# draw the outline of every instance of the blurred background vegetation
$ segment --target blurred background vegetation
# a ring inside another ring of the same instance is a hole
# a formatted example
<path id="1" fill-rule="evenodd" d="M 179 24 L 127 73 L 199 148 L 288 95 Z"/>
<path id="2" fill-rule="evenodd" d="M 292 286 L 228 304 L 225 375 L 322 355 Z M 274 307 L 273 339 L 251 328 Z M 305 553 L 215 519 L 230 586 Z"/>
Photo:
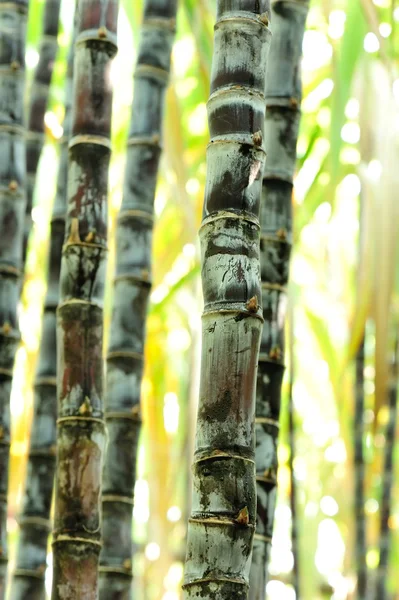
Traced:
<path id="1" fill-rule="evenodd" d="M 366 325 L 366 505 L 368 528 L 367 563 L 372 577 L 378 563 L 378 533 L 382 459 L 385 443 L 387 362 L 399 321 L 397 262 L 399 165 L 399 8 L 393 0 L 312 0 L 303 47 L 303 73 L 304 89 L 294 198 L 295 242 L 291 270 L 290 298 L 293 307 L 295 380 L 293 390 L 297 447 L 293 463 L 298 490 L 298 517 L 302 600 L 354 598 L 356 565 L 354 561 L 353 466 L 354 356 Z M 134 510 L 136 543 L 135 583 L 139 600 L 179 600 L 182 577 L 186 526 L 190 497 L 189 479 L 199 375 L 200 318 L 202 306 L 197 232 L 201 217 L 205 178 L 205 150 L 208 139 L 206 113 L 216 0 L 181 0 L 171 82 L 168 93 L 163 156 L 155 204 L 154 281 L 148 325 L 143 413 L 144 418 Z M 47 140 L 40 163 L 25 287 L 19 315 L 23 342 L 17 354 L 12 399 L 13 434 L 9 526 L 13 550 L 18 533 L 17 516 L 22 495 L 32 409 L 32 382 L 39 343 L 51 206 L 55 190 L 57 166 L 57 142 L 62 133 L 64 75 L 73 14 L 71 0 L 62 1 L 59 57 L 54 72 L 50 104 L 46 116 Z M 119 27 L 119 51 L 111 73 L 114 87 L 113 150 L 109 192 L 110 275 L 113 269 L 113 236 L 116 216 L 121 200 L 127 131 L 132 97 L 132 79 L 142 6 L 141 0 L 121 0 Z M 290 484 L 286 380 L 284 394 L 280 448 L 279 494 L 268 588 L 269 600 L 295 600 L 290 578 L 293 562 L 290 537 L 291 513 L 289 506 Z M 37 62 L 43 0 L 31 0 L 27 51 L 28 85 Z M 391 565 L 399 565 L 399 485 L 395 486 L 389 525 L 392 536 Z M 389 586 L 393 598 L 399 598 L 399 579 L 391 568 Z M 111 285 L 106 296 L 106 319 L 110 323 Z M 362 227 L 362 244 L 359 250 L 359 232 Z"/>

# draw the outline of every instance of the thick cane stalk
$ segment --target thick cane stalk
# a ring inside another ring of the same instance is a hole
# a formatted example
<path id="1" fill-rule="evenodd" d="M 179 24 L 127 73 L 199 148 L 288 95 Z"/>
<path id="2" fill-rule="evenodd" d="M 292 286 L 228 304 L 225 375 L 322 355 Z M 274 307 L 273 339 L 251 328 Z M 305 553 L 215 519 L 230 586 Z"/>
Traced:
<path id="1" fill-rule="evenodd" d="M 266 137 L 267 159 L 263 182 L 261 221 L 261 262 L 262 296 L 264 324 L 261 343 L 257 382 L 256 403 L 256 445 L 257 519 L 251 575 L 250 600 L 260 600 L 265 599 L 268 561 L 272 535 L 277 489 L 277 450 L 281 396 L 281 388 L 284 370 L 284 332 L 287 298 L 287 287 L 292 239 L 292 212 L 291 203 L 293 180 L 296 158 L 296 147 L 300 115 L 301 88 L 300 65 L 302 42 L 309 3 L 296 0 L 277 0 L 272 5 L 272 29 L 273 35 L 267 73 L 265 139 Z"/>
<path id="2" fill-rule="evenodd" d="M 45 575 L 48 535 L 51 528 L 50 515 L 56 456 L 56 422 L 57 412 L 56 389 L 56 310 L 59 299 L 59 281 L 62 249 L 64 238 L 66 207 L 68 157 L 68 147 L 71 125 L 71 110 L 73 55 L 72 46 L 68 61 L 65 101 L 64 135 L 60 142 L 60 162 L 56 194 L 51 221 L 51 231 L 47 287 L 44 309 L 40 352 L 34 387 L 34 412 L 32 425 L 25 492 L 22 513 L 19 519 L 20 531 L 16 565 L 11 593 L 12 600 L 43 600 L 45 596 L 44 579 Z"/>
<path id="3" fill-rule="evenodd" d="M 100 535 L 101 507 L 100 496 L 105 436 L 105 426 L 103 416 L 103 372 L 102 349 L 103 327 L 103 296 L 107 242 L 107 204 L 112 92 L 110 77 L 110 65 L 116 51 L 117 0 L 78 0 L 73 86 L 71 139 L 69 145 L 68 184 L 68 200 L 65 242 L 62 253 L 60 281 L 60 303 L 57 310 L 57 385 L 58 405 L 57 472 L 55 490 L 55 512 L 53 552 L 54 562 L 52 600 L 98 600 L 98 564 L 100 548 Z"/>
<path id="4" fill-rule="evenodd" d="M 389 596 L 387 586 L 389 558 L 391 543 L 391 537 L 389 525 L 389 519 L 391 514 L 392 492 L 394 477 L 393 464 L 393 460 L 395 444 L 395 436 L 397 424 L 398 407 L 397 398 L 398 393 L 399 355 L 399 340 L 396 339 L 393 359 L 391 369 L 391 378 L 388 391 L 388 397 L 389 417 L 385 434 L 385 447 L 384 464 L 382 478 L 382 494 L 380 506 L 380 546 L 379 563 L 377 568 L 375 600 L 388 600 Z"/>
<path id="5" fill-rule="evenodd" d="M 355 367 L 356 371 L 355 394 L 354 437 L 355 497 L 354 502 L 356 526 L 356 534 L 355 551 L 357 575 L 357 596 L 358 600 L 366 600 L 367 588 L 367 573 L 366 552 L 367 548 L 366 537 L 365 496 L 365 464 L 363 447 L 364 425 L 364 368 L 365 364 L 364 349 L 364 339 L 362 339 L 357 352 Z"/>
<path id="6" fill-rule="evenodd" d="M 204 216 L 200 232 L 202 255 L 202 279 L 204 302 L 200 394 L 193 471 L 193 506 L 189 521 L 184 593 L 186 599 L 228 599 L 243 600 L 247 598 L 252 547 L 256 515 L 256 498 L 254 464 L 254 426 L 256 374 L 262 323 L 259 252 L 259 215 L 262 175 L 265 158 L 263 143 L 266 65 L 270 40 L 268 3 L 264 0 L 218 0 L 208 117 L 211 139 L 207 152 L 207 181 L 204 206 Z"/>
<path id="7" fill-rule="evenodd" d="M 100 558 L 100 598 L 104 600 L 123 600 L 131 597 L 132 564 L 132 517 L 133 491 L 136 478 L 137 447 L 141 424 L 140 409 L 140 392 L 143 370 L 145 327 L 148 300 L 151 287 L 151 256 L 154 200 L 158 167 L 161 151 L 162 123 L 165 91 L 169 77 L 171 52 L 174 36 L 177 0 L 146 0 L 134 82 L 134 96 L 127 152 L 127 161 L 123 199 L 116 226 L 116 267 L 114 283 L 114 301 L 107 358 L 106 399 L 106 417 L 108 442 L 103 481 L 103 548 Z"/>
<path id="8" fill-rule="evenodd" d="M 4 600 L 5 592 L 8 556 L 7 543 L 7 500 L 10 439 L 10 397 L 13 367 L 15 355 L 20 339 L 17 316 L 17 307 L 19 295 L 22 264 L 22 250 L 26 192 L 25 132 L 23 126 L 23 101 L 25 81 L 25 40 L 28 0 L 10 1 L 0 0 L 0 146 L 2 150 L 0 168 L 0 600 Z"/>
<path id="9" fill-rule="evenodd" d="M 33 197 L 37 170 L 41 152 L 44 144 L 44 134 L 45 128 L 44 117 L 47 106 L 52 74 L 58 48 L 57 41 L 61 0 L 45 0 L 42 37 L 39 49 L 39 61 L 35 71 L 30 91 L 30 101 L 27 127 L 28 131 L 26 143 L 27 178 L 27 198 L 24 237 L 24 262 L 26 257 L 28 238 L 31 230 Z"/>

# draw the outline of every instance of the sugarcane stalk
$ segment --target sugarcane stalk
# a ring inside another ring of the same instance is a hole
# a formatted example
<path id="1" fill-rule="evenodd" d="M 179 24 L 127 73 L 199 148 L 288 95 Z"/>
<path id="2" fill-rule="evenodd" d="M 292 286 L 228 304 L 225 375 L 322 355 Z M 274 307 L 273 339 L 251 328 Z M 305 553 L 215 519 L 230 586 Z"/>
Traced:
<path id="1" fill-rule="evenodd" d="M 57 467 L 55 490 L 55 509 L 53 539 L 53 571 L 52 600 L 98 600 L 98 566 L 101 543 L 101 506 L 100 497 L 105 435 L 103 412 L 103 362 L 102 358 L 103 318 L 103 302 L 107 245 L 107 205 L 112 95 L 110 76 L 111 62 L 116 52 L 117 0 L 78 0 L 72 103 L 71 139 L 69 145 L 66 233 L 62 254 L 60 280 L 60 301 L 57 311 L 57 385 L 58 406 Z"/>
<path id="2" fill-rule="evenodd" d="M 23 101 L 25 82 L 25 40 L 28 5 L 28 0 L 10 1 L 0 0 L 0 147 L 2 148 L 0 168 L 0 600 L 5 599 L 8 557 L 7 536 L 7 501 L 10 441 L 10 398 L 14 358 L 20 339 L 17 315 L 17 310 L 20 288 L 22 261 L 22 250 L 26 193 L 25 132 L 23 125 Z"/>
<path id="3" fill-rule="evenodd" d="M 277 492 L 277 451 L 282 382 L 284 371 L 284 331 L 287 300 L 287 289 L 292 239 L 292 191 L 296 157 L 296 147 L 300 116 L 301 88 L 300 63 L 304 31 L 309 2 L 297 0 L 278 0 L 272 3 L 272 31 L 273 35 L 267 73 L 265 130 L 267 158 L 263 181 L 261 219 L 261 263 L 262 297 L 264 325 L 262 334 L 258 369 L 256 399 L 256 469 L 257 491 L 257 518 L 251 574 L 250 595 L 251 600 L 264 600 L 266 592 L 267 574 Z"/>
<path id="4" fill-rule="evenodd" d="M 132 577 L 132 510 L 139 434 L 141 425 L 140 406 L 140 392 L 143 370 L 146 314 L 151 285 L 151 256 L 155 191 L 161 150 L 162 128 L 165 92 L 169 77 L 171 53 L 174 36 L 177 0 L 146 0 L 134 79 L 134 97 L 127 149 L 127 159 L 123 198 L 116 225 L 116 265 L 114 283 L 114 301 L 107 358 L 107 372 L 105 392 L 108 442 L 103 479 L 103 547 L 100 559 L 100 600 L 122 600 L 130 598 Z"/>
<path id="5" fill-rule="evenodd" d="M 23 257 L 25 263 L 28 240 L 32 225 L 32 212 L 34 189 L 39 161 L 45 138 L 45 127 L 44 118 L 47 106 L 52 75 L 58 48 L 57 40 L 59 25 L 59 19 L 61 0 L 45 0 L 42 34 L 39 50 L 39 61 L 36 67 L 30 91 L 30 101 L 27 128 L 26 151 L 27 173 L 27 198 L 24 237 L 24 246 Z"/>
<path id="6" fill-rule="evenodd" d="M 398 411 L 398 405 L 397 400 L 398 388 L 399 338 L 396 336 L 394 352 L 391 368 L 391 377 L 388 390 L 388 398 L 389 416 L 385 433 L 385 440 L 384 463 L 382 477 L 382 495 L 380 505 L 380 536 L 379 561 L 376 576 L 376 589 L 375 600 L 388 600 L 389 596 L 387 586 L 389 558 L 391 546 L 391 537 L 389 524 L 389 520 L 391 515 L 392 493 L 394 479 L 393 462 L 393 457 L 394 453 Z"/>
<path id="7" fill-rule="evenodd" d="M 355 555 L 357 574 L 357 596 L 358 600 L 366 600 L 367 596 L 367 573 L 366 552 L 367 548 L 366 537 L 365 496 L 365 464 L 363 446 L 364 424 L 364 375 L 365 357 L 364 353 L 365 347 L 363 336 L 356 354 L 355 365 L 355 404 L 354 427 L 354 446 L 355 486 L 355 497 L 354 501 L 356 530 Z"/>
<path id="8" fill-rule="evenodd" d="M 66 77 L 64 131 L 60 143 L 60 160 L 56 194 L 52 211 L 47 288 L 44 307 L 40 351 L 34 386 L 34 411 L 29 450 L 26 483 L 22 512 L 19 521 L 20 529 L 16 565 L 11 592 L 12 600 L 43 600 L 45 596 L 45 575 L 48 535 L 51 528 L 50 517 L 56 454 L 56 423 L 57 411 L 56 388 L 56 310 L 59 299 L 59 281 L 62 249 L 64 238 L 66 211 L 68 148 L 71 125 L 71 109 L 73 58 L 73 43 L 68 58 L 68 65 Z"/>
<path id="9" fill-rule="evenodd" d="M 270 40 L 269 19 L 269 4 L 264 0 L 218 0 L 210 99 L 207 106 L 211 141 L 207 150 L 207 175 L 203 219 L 200 232 L 204 302 L 200 391 L 193 470 L 193 499 L 191 516 L 189 520 L 184 589 L 184 599 L 228 599 L 243 600 L 247 598 L 251 557 L 256 515 L 256 500 L 254 462 L 254 426 L 256 374 L 262 323 L 259 252 L 259 214 L 263 167 L 265 159 L 263 140 L 265 108 L 265 69 Z"/>

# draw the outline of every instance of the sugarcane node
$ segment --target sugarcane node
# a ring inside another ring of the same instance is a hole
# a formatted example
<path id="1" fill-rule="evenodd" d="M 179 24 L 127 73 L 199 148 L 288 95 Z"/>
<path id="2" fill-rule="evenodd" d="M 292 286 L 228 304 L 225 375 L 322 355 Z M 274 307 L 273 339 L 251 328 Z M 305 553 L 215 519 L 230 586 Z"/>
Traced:
<path id="1" fill-rule="evenodd" d="M 101 26 L 98 30 L 98 37 L 101 39 L 105 39 L 107 36 L 107 29 L 103 26 Z"/>
<path id="2" fill-rule="evenodd" d="M 266 10 L 266 12 L 262 13 L 259 18 L 261 22 L 267 26 L 268 26 L 269 22 L 269 14 Z"/>
<path id="3" fill-rule="evenodd" d="M 277 238 L 282 241 L 286 241 L 287 237 L 287 232 L 285 228 L 280 228 L 276 233 Z"/>
<path id="4" fill-rule="evenodd" d="M 20 65 L 19 61 L 14 60 L 14 61 L 11 62 L 11 66 L 10 64 L 12 70 L 15 71 L 19 70 L 21 65 Z"/>
<path id="5" fill-rule="evenodd" d="M 216 449 L 211 453 L 211 457 L 227 457 L 230 455 L 222 450 Z"/>
<path id="6" fill-rule="evenodd" d="M 256 313 L 258 310 L 259 306 L 257 296 L 255 295 L 247 302 L 246 306 L 249 312 L 254 313 Z"/>
<path id="7" fill-rule="evenodd" d="M 18 189 L 18 185 L 17 181 L 13 180 L 12 179 L 9 183 L 9 187 L 8 185 L 10 191 L 14 192 Z"/>
<path id="8" fill-rule="evenodd" d="M 256 147 L 257 145 L 258 147 L 262 145 L 262 139 L 263 141 L 262 133 L 259 129 L 258 131 L 253 133 L 252 136 L 253 141 Z"/>
<path id="9" fill-rule="evenodd" d="M 235 520 L 239 525 L 243 525 L 245 526 L 249 524 L 249 512 L 247 507 L 246 506 L 240 510 Z"/>

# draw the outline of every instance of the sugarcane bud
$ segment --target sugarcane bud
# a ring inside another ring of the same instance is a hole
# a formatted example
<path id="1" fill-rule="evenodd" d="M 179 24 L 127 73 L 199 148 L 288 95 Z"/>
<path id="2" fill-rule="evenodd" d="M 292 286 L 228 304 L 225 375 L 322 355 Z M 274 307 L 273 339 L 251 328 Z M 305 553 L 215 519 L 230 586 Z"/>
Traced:
<path id="1" fill-rule="evenodd" d="M 261 22 L 268 26 L 269 22 L 269 13 L 267 12 L 264 13 L 259 16 Z"/>
<path id="2" fill-rule="evenodd" d="M 280 228 L 276 233 L 277 238 L 282 241 L 285 241 L 287 238 L 287 233 L 286 229 L 282 228 Z"/>
<path id="3" fill-rule="evenodd" d="M 4 428 L 0 426 L 0 438 L 1 440 L 4 436 Z"/>
<path id="4" fill-rule="evenodd" d="M 99 28 L 97 33 L 98 33 L 99 38 L 103 39 L 107 37 L 107 31 L 105 27 L 103 26 Z"/>
<path id="5" fill-rule="evenodd" d="M 248 509 L 246 506 L 240 510 L 235 520 L 238 524 L 243 525 L 248 525 L 249 523 L 249 514 Z"/>
<path id="6" fill-rule="evenodd" d="M 91 415 L 92 413 L 92 408 L 91 404 L 90 399 L 86 396 L 83 403 L 80 407 L 79 410 L 79 414 L 84 415 Z"/>
<path id="7" fill-rule="evenodd" d="M 9 187 L 8 185 L 10 191 L 14 192 L 18 189 L 18 185 L 17 181 L 13 180 L 11 182 L 10 180 Z"/>
<path id="8" fill-rule="evenodd" d="M 6 321 L 3 325 L 1 329 L 1 333 L 7 336 L 8 335 L 11 333 L 12 329 L 12 328 L 9 322 Z"/>
<path id="9" fill-rule="evenodd" d="M 264 472 L 264 477 L 275 483 L 277 480 L 277 476 L 276 469 L 273 467 L 268 467 Z"/>
<path id="10" fill-rule="evenodd" d="M 273 360 L 280 360 L 282 355 L 282 352 L 280 348 L 279 347 L 275 347 L 271 349 L 269 353 L 269 358 Z"/>
<path id="11" fill-rule="evenodd" d="M 91 231 L 86 235 L 85 242 L 90 243 L 92 243 L 94 241 L 95 237 L 95 232 Z"/>
<path id="12" fill-rule="evenodd" d="M 130 559 L 126 559 L 123 563 L 123 567 L 127 570 L 131 570 L 132 566 L 132 561 Z"/>
<path id="13" fill-rule="evenodd" d="M 297 98 L 293 97 L 291 97 L 290 100 L 290 104 L 293 109 L 295 109 L 297 108 L 299 103 Z"/>
<path id="14" fill-rule="evenodd" d="M 253 296 L 247 303 L 246 306 L 249 312 L 256 313 L 259 307 L 258 302 L 257 296 Z"/>
<path id="15" fill-rule="evenodd" d="M 20 66 L 20 65 L 19 61 L 12 61 L 10 66 L 13 71 L 15 71 L 19 70 Z"/>
<path id="16" fill-rule="evenodd" d="M 262 142 L 262 133 L 260 130 L 252 134 L 252 137 L 253 141 L 256 146 L 261 146 Z"/>

